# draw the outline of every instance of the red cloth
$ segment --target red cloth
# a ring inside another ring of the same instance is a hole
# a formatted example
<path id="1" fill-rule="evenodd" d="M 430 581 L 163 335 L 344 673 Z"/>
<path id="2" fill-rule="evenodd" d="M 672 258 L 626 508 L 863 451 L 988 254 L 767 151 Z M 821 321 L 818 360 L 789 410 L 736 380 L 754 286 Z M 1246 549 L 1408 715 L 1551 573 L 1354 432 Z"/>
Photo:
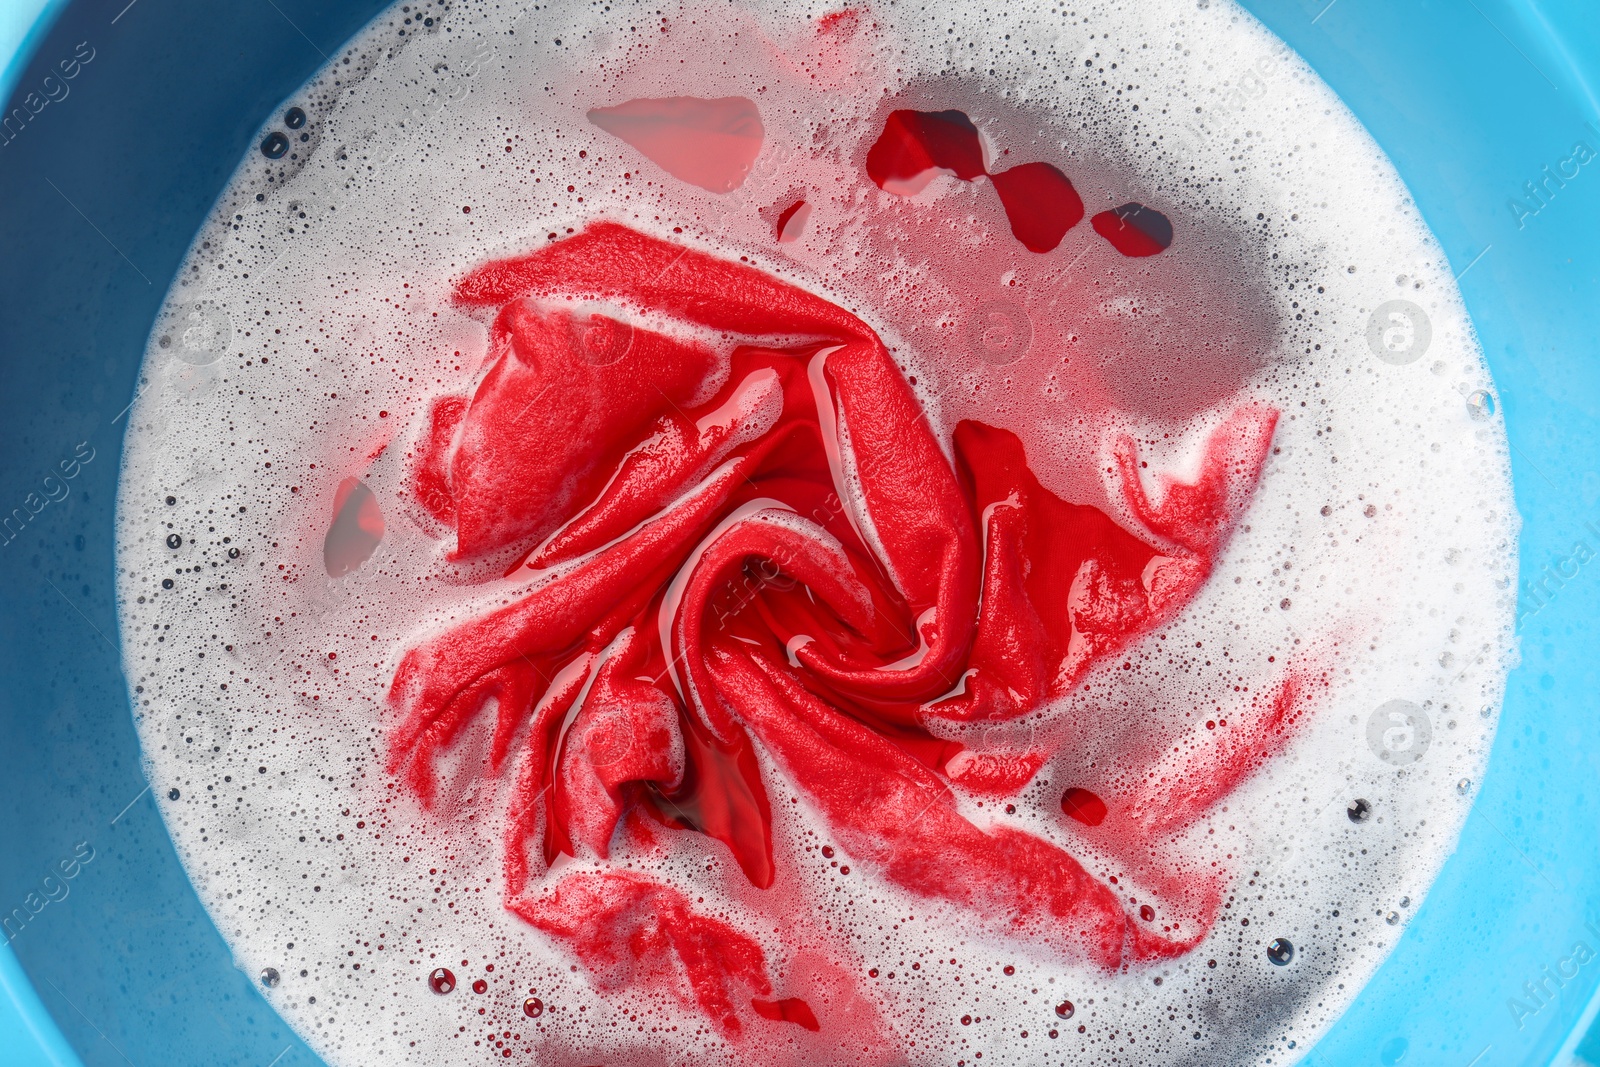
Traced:
<path id="1" fill-rule="evenodd" d="M 527 843 L 539 836 L 546 862 L 563 852 L 604 857 L 629 806 L 721 841 L 754 886 L 771 886 L 778 870 L 757 743 L 829 823 L 861 873 L 968 909 L 985 925 L 1107 967 L 1180 954 L 1202 938 L 1211 920 L 1152 922 L 1055 844 L 1013 828 L 982 829 L 959 811 L 955 790 L 1006 796 L 1022 790 L 1051 752 L 972 750 L 940 737 L 942 723 L 1017 719 L 1070 690 L 1089 668 L 1174 615 L 1199 589 L 1256 483 L 1277 412 L 1247 404 L 1212 432 L 1197 483 L 1166 482 L 1159 506 L 1147 498 L 1131 441 L 1115 457 L 1133 534 L 1096 508 L 1062 501 L 1038 483 L 1014 434 L 970 421 L 941 442 L 886 347 L 865 323 L 836 305 L 760 271 L 604 222 L 532 254 L 482 265 L 458 285 L 460 304 L 497 309 L 487 371 L 473 396 L 437 402 L 414 475 L 418 499 L 455 532 L 458 557 L 525 553 L 513 572 L 531 583 L 508 604 L 423 641 L 405 655 L 389 694 L 400 715 L 391 739 L 392 768 L 427 802 L 434 793 L 433 759 L 492 698 L 499 714 L 492 755 L 496 769 L 524 735 L 505 841 L 510 907 L 613 975 L 625 947 L 583 917 L 648 911 L 683 929 L 633 937 L 638 974 L 687 973 L 687 997 L 731 1033 L 749 1000 L 770 994 L 759 944 L 705 924 L 676 890 L 633 874 L 570 876 L 554 888 L 532 885 Z M 1138 839 L 1187 826 L 1281 745 L 1296 714 L 1287 688 L 1255 712 L 1273 740 L 1219 745 L 1201 786 L 1160 797 L 1107 798 L 1103 825 Z M 630 308 L 636 324 L 579 310 L 584 299 Z M 757 1015 L 816 1023 L 809 1011 L 760 1001 Z"/>

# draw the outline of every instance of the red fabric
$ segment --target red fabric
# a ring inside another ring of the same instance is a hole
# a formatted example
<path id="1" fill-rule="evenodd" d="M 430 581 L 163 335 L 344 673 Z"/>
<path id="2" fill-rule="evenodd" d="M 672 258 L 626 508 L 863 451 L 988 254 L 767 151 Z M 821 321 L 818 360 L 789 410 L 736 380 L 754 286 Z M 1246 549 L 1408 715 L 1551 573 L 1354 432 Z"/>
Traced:
<path id="1" fill-rule="evenodd" d="M 965 908 L 987 927 L 1108 968 L 1181 954 L 1209 929 L 1209 912 L 1153 923 L 1060 847 L 1018 829 L 978 827 L 958 810 L 955 791 L 1013 796 L 1053 753 L 1038 748 L 974 751 L 948 739 L 950 723 L 1016 720 L 1071 689 L 1091 667 L 1174 615 L 1198 590 L 1256 483 L 1277 413 L 1247 404 L 1213 431 L 1196 484 L 1164 479 L 1158 505 L 1146 494 L 1132 441 L 1118 444 L 1115 466 L 1136 533 L 1094 508 L 1062 501 L 1037 481 L 1014 434 L 971 421 L 954 428 L 952 463 L 892 357 L 867 324 L 830 302 L 756 270 L 605 222 L 532 254 L 482 265 L 458 285 L 459 302 L 496 310 L 487 372 L 471 399 L 437 401 L 415 470 L 415 489 L 431 513 L 453 524 L 458 557 L 519 553 L 527 587 L 503 606 L 421 641 L 405 655 L 392 683 L 391 767 L 428 803 L 434 794 L 433 760 L 480 710 L 495 705 L 494 768 L 517 748 L 519 767 L 505 833 L 508 906 L 567 945 L 612 989 L 633 980 L 687 982 L 683 995 L 731 1034 L 746 1010 L 806 1026 L 805 1012 L 761 1006 L 770 991 L 761 947 L 723 922 L 702 917 L 673 888 L 631 872 L 573 874 L 540 889 L 529 855 L 605 857 L 629 807 L 719 841 L 755 887 L 771 886 L 791 859 L 775 855 L 758 744 L 830 824 L 860 873 Z M 1161 795 L 1106 796 L 1098 835 L 1121 834 L 1128 850 L 1197 819 L 1288 739 L 1297 691 L 1239 715 L 1233 742 L 1201 748 L 1178 771 L 1195 784 Z M 699 329 L 705 342 L 571 309 L 567 297 L 601 300 Z"/>
<path id="2" fill-rule="evenodd" d="M 570 874 L 546 897 L 513 901 L 510 908 L 532 925 L 566 942 L 587 969 L 593 984 L 603 992 L 623 992 L 638 986 L 667 989 L 686 1005 L 696 1007 L 730 1036 L 743 1029 L 734 1004 L 752 1002 L 751 993 L 766 995 L 772 991 L 760 945 L 726 923 L 696 913 L 685 894 L 633 874 Z M 788 1006 L 791 1014 L 811 1015 L 802 1000 Z"/>

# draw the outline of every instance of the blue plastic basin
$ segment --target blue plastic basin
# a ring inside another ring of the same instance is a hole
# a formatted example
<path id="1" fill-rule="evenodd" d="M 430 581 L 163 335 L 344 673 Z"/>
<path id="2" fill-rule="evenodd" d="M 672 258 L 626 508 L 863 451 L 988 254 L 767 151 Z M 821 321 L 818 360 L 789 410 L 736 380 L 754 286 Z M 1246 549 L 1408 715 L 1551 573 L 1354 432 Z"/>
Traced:
<path id="1" fill-rule="evenodd" d="M 0 911 L 10 948 L 0 948 L 0 1064 L 308 1066 L 319 1062 L 258 995 L 191 891 L 145 787 L 117 650 L 112 516 L 124 424 L 149 326 L 192 235 L 266 115 L 382 6 L 372 0 L 264 0 L 182 5 L 160 0 L 77 0 L 50 8 L 14 64 L 9 116 L 31 91 L 50 101 L 0 134 L 0 516 L 21 505 L 64 460 L 77 461 L 77 475 L 0 548 L 0 768 L 8 804 L 0 821 Z M 1513 674 L 1489 773 L 1456 852 L 1393 955 L 1306 1062 L 1329 1066 L 1408 1063 L 1473 1067 L 1600 1061 L 1600 1034 L 1583 1044 L 1600 999 L 1600 740 L 1596 728 L 1600 525 L 1600 161 L 1559 184 L 1544 179 L 1580 142 L 1600 153 L 1600 25 L 1590 0 L 1249 0 L 1246 6 L 1310 61 L 1366 124 L 1399 168 L 1454 265 L 1497 383 L 1510 438 L 1522 535 L 1521 665 Z"/>

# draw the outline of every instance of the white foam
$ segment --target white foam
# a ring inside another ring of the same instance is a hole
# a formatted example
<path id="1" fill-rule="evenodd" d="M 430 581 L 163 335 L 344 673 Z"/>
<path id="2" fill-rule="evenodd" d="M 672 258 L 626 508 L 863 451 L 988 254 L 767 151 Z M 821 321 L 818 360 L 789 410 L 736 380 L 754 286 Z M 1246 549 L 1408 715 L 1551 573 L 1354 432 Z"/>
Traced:
<path id="1" fill-rule="evenodd" d="M 450 304 L 451 284 L 485 258 L 529 251 L 599 215 L 755 264 L 828 296 L 878 329 L 942 428 L 971 416 L 1017 429 L 1042 480 L 1064 497 L 1120 511 L 1102 481 L 1107 435 L 1130 430 L 1154 469 L 1180 470 L 1209 419 L 1241 391 L 1283 411 L 1259 493 L 1210 581 L 1185 612 L 1061 702 L 1022 723 L 952 732 L 1013 738 L 1095 723 L 1082 750 L 1059 756 L 1005 814 L 992 801 L 962 800 L 972 819 L 1023 827 L 1112 870 L 1073 836 L 1058 807 L 1061 787 L 1193 716 L 1227 715 L 1234 685 L 1260 684 L 1267 655 L 1328 667 L 1332 683 L 1302 738 L 1175 844 L 1175 862 L 1233 871 L 1222 918 L 1201 946 L 1177 961 L 1108 976 L 975 931 L 962 912 L 908 896 L 862 869 L 845 882 L 817 852 L 830 833 L 769 763 L 777 850 L 798 857 L 800 910 L 858 972 L 908 1062 L 1285 1064 L 1309 1049 L 1393 947 L 1452 847 L 1483 772 L 1510 659 L 1516 522 L 1501 424 L 1474 416 L 1465 398 L 1492 386 L 1443 254 L 1378 147 L 1305 64 L 1232 3 L 877 5 L 834 54 L 818 49 L 818 7 L 776 1 L 697 8 L 560 2 L 520 8 L 460 0 L 392 7 L 292 99 L 311 119 L 278 162 L 251 151 L 195 242 L 151 339 L 129 430 L 119 502 L 119 575 L 125 658 L 151 783 L 183 862 L 243 969 L 283 976 L 266 997 L 329 1063 L 434 1063 L 498 1056 L 500 1039 L 524 1062 L 610 1062 L 647 1049 L 669 1062 L 735 1063 L 738 1054 L 694 1016 L 658 999 L 599 997 L 561 949 L 501 908 L 500 835 L 508 785 L 482 775 L 486 725 L 447 758 L 438 808 L 426 813 L 385 771 L 385 694 L 399 655 L 423 632 L 510 598 L 479 569 L 453 564 L 406 491 L 407 457 L 432 398 L 472 388 L 486 348 L 486 325 Z M 1073 179 L 1091 212 L 1135 199 L 1169 213 L 1180 238 L 1154 260 L 1121 259 L 1082 222 L 1047 256 L 1021 250 L 986 183 L 939 178 L 906 200 L 873 188 L 861 165 L 892 97 L 898 106 L 966 109 L 999 162 L 1052 161 Z M 743 186 L 722 196 L 679 183 L 584 120 L 585 110 L 638 97 L 688 94 L 757 100 L 767 139 Z M 681 832 L 655 871 L 759 938 L 778 967 L 794 953 L 719 844 Z M 338 483 L 358 475 L 379 499 L 389 530 L 374 556 L 352 574 L 329 580 L 320 553 Z M 1001 367 L 979 359 L 966 330 L 973 308 L 993 299 L 1024 308 L 1034 338 L 1028 358 Z M 1410 700 L 1429 715 L 1432 744 L 1416 762 L 1386 762 L 1368 740 L 1368 720 L 1391 699 Z M 1413 363 L 1380 360 L 1367 340 L 1373 310 L 1396 299 L 1425 311 L 1432 341 Z M 798 240 L 775 242 L 772 214 L 799 191 L 814 207 Z M 457 972 L 457 991 L 436 997 L 425 977 L 441 964 Z M 1298 948 L 1291 966 L 1272 967 L 1263 950 L 1277 936 Z M 538 1021 L 521 1014 L 530 989 L 549 1007 Z M 1369 822 L 1345 817 L 1354 797 L 1371 802 Z"/>

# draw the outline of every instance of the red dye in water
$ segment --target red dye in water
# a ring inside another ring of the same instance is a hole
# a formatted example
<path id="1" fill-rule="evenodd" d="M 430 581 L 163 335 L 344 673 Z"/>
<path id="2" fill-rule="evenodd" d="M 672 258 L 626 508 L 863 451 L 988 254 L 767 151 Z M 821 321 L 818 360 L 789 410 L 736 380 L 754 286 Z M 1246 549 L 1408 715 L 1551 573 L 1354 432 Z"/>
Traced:
<path id="1" fill-rule="evenodd" d="M 820 1026 L 813 1012 L 804 1000 L 797 998 L 787 998 L 780 1000 L 770 1001 L 753 998 L 751 1004 L 756 1013 L 765 1018 L 774 1021 L 790 1022 L 810 1031 L 819 1031 Z"/>
<path id="2" fill-rule="evenodd" d="M 966 182 L 986 173 L 978 132 L 968 116 L 962 111 L 921 112 L 912 110 L 895 110 L 886 121 L 884 131 L 868 152 L 866 166 L 869 177 L 881 188 L 901 194 L 918 192 L 941 169 Z"/>
<path id="3" fill-rule="evenodd" d="M 1061 171 L 1047 162 L 1025 163 L 990 176 L 1007 214 L 1014 236 L 1031 251 L 1038 253 L 1048 252 L 1058 246 L 1067 231 L 1084 217 L 1084 205 L 1071 183 Z"/>
<path id="4" fill-rule="evenodd" d="M 1029 162 L 995 173 L 986 170 L 978 131 L 965 112 L 954 110 L 935 112 L 896 110 L 889 115 L 882 134 L 867 153 L 866 168 L 870 179 L 885 191 L 906 196 L 921 191 L 936 174 L 945 172 L 967 182 L 986 175 L 997 191 L 1014 236 L 1031 251 L 1044 254 L 1056 248 L 1068 231 L 1082 219 L 1085 207 L 1067 175 L 1047 162 Z"/>
<path id="5" fill-rule="evenodd" d="M 1171 245 L 1174 231 L 1170 220 L 1162 213 L 1137 203 L 1129 203 L 1097 214 L 1091 221 L 1092 227 L 1126 257 L 1146 257 L 1160 253 Z"/>
<path id="6" fill-rule="evenodd" d="M 1126 913 L 1119 894 L 1054 843 L 1013 827 L 969 822 L 952 792 L 1015 796 L 1053 753 L 1037 746 L 966 748 L 928 728 L 941 723 L 1017 720 L 1072 689 L 1090 668 L 1173 616 L 1198 591 L 1256 483 L 1277 413 L 1249 404 L 1219 420 L 1193 484 L 1163 476 L 1159 506 L 1146 493 L 1134 441 L 1116 443 L 1112 468 L 1133 533 L 1096 508 L 1062 500 L 1039 483 L 1013 433 L 968 420 L 942 443 L 891 355 L 867 324 L 834 304 L 752 268 L 603 222 L 571 238 L 473 271 L 456 288 L 459 304 L 493 310 L 489 366 L 473 397 L 437 401 L 414 471 L 414 489 L 428 510 L 454 528 L 458 557 L 525 552 L 519 574 L 558 574 L 406 652 L 389 693 L 400 714 L 389 765 L 428 804 L 438 787 L 434 761 L 482 710 L 496 708 L 489 761 L 500 774 L 521 737 L 505 837 L 507 908 L 568 947 L 603 992 L 654 984 L 734 1034 L 755 1016 L 810 1027 L 816 1015 L 795 998 L 775 999 L 765 951 L 752 936 L 659 880 L 618 867 L 536 881 L 534 863 L 581 851 L 606 860 L 625 814 L 711 837 L 755 887 L 772 886 L 778 869 L 768 794 L 753 744 L 756 739 L 851 856 L 873 856 L 873 876 L 960 908 L 999 933 L 1025 924 L 1041 947 L 1106 968 L 1183 954 L 1210 928 L 1221 893 L 1201 884 L 1199 914 L 1155 932 Z M 1293 736 L 1299 683 L 1288 673 L 1274 694 L 1249 702 L 1239 744 L 1203 747 L 1184 771 L 1191 790 L 1098 802 L 1107 853 L 1135 857 L 1199 817 Z M 668 333 L 571 312 L 564 293 L 627 303 L 683 327 Z M 596 361 L 579 327 L 629 335 L 617 357 Z M 836 483 L 829 452 L 847 451 L 856 489 Z M 877 533 L 870 545 L 856 530 L 846 491 Z"/>
<path id="7" fill-rule="evenodd" d="M 347 477 L 338 485 L 333 504 L 333 518 L 324 540 L 324 559 L 326 572 L 331 577 L 339 577 L 358 568 L 375 552 L 385 533 L 385 523 L 376 498 L 367 486 L 353 477 Z"/>
<path id="8" fill-rule="evenodd" d="M 775 229 L 776 240 L 782 243 L 787 243 L 798 239 L 803 232 L 811 212 L 811 206 L 804 199 L 793 203 L 782 211 L 777 218 Z"/>
<path id="9" fill-rule="evenodd" d="M 742 184 L 764 141 L 764 129 L 755 102 L 743 97 L 718 98 L 675 97 L 661 99 L 639 98 L 611 107 L 593 109 L 587 112 L 589 122 L 626 142 L 676 178 L 716 193 L 728 193 Z"/>
<path id="10" fill-rule="evenodd" d="M 1107 814 L 1107 808 L 1104 802 L 1095 794 L 1085 789 L 1074 787 L 1066 790 L 1061 801 L 1062 810 L 1071 818 L 1088 826 L 1098 826 L 1103 822 Z"/>

